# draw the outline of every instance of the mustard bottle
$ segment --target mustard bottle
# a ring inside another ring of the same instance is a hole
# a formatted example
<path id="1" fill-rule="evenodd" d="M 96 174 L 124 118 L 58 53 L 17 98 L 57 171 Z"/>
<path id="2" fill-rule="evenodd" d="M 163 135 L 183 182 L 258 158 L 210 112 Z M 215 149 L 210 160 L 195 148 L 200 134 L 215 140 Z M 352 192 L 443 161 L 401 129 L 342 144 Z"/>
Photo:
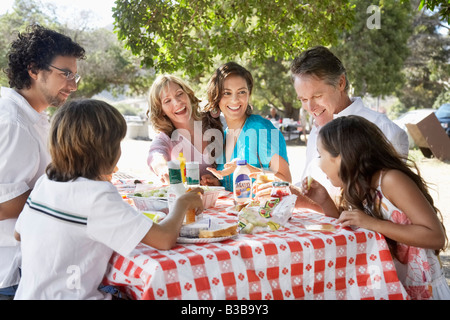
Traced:
<path id="1" fill-rule="evenodd" d="M 179 156 L 177 159 L 180 163 L 180 167 L 182 179 L 182 182 L 185 183 L 186 181 L 186 159 L 184 157 L 182 151 L 181 153 L 180 151 Z"/>

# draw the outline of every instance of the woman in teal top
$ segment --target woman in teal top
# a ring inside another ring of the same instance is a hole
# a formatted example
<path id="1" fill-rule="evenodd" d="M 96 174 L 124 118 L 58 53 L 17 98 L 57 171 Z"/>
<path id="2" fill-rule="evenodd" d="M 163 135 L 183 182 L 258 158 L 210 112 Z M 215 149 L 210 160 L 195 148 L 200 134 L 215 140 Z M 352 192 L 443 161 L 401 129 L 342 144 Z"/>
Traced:
<path id="1" fill-rule="evenodd" d="M 233 173 L 236 166 L 235 161 L 239 159 L 245 159 L 251 172 L 271 171 L 280 180 L 291 182 L 291 177 L 288 160 L 285 140 L 280 131 L 274 127 L 270 121 L 258 115 L 252 115 L 252 108 L 249 103 L 253 85 L 253 79 L 249 71 L 234 62 L 229 62 L 218 68 L 211 78 L 207 90 L 209 103 L 206 110 L 209 111 L 209 117 L 205 117 L 207 121 L 217 122 L 221 111 L 224 116 L 227 124 L 227 128 L 224 133 L 224 152 L 216 157 L 217 169 L 208 169 L 217 176 L 224 176 L 222 183 L 229 192 L 233 190 Z"/>

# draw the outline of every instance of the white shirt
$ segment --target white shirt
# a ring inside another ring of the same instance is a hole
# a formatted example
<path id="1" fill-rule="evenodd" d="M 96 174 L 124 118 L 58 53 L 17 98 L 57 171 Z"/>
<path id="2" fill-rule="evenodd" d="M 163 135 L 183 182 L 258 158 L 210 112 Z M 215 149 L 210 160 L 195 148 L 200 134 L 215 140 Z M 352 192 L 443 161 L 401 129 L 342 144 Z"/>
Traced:
<path id="1" fill-rule="evenodd" d="M 0 112 L 0 203 L 13 199 L 34 187 L 35 182 L 44 172 L 46 167 L 50 161 L 50 155 L 47 148 L 47 143 L 49 128 L 49 122 L 45 113 L 39 113 L 29 105 L 26 99 L 14 90 L 1 87 Z M 0 289 L 18 284 L 19 280 L 19 267 L 20 254 L 19 247 L 13 236 L 14 226 L 16 219 L 0 220 Z"/>
<path id="2" fill-rule="evenodd" d="M 405 157 L 408 156 L 409 148 L 408 136 L 407 136 L 406 132 L 389 119 L 386 115 L 370 109 L 364 106 L 362 99 L 358 97 L 355 97 L 350 100 L 352 100 L 352 104 L 339 113 L 333 115 L 334 119 L 342 116 L 357 115 L 366 119 L 377 125 L 398 152 Z M 306 160 L 305 167 L 301 181 L 297 184 L 300 185 L 304 178 L 310 175 L 327 189 L 331 195 L 336 196 L 338 192 L 337 188 L 333 187 L 325 175 L 318 166 L 318 155 L 316 143 L 320 127 L 313 125 L 308 138 L 306 153 Z"/>
<path id="3" fill-rule="evenodd" d="M 45 174 L 38 181 L 17 221 L 16 230 L 21 236 L 22 264 L 22 276 L 15 299 L 108 299 L 111 297 L 97 290 L 107 270 L 108 262 L 114 250 L 125 257 L 139 244 L 152 225 L 152 221 L 124 202 L 117 190 L 110 182 L 89 180 L 84 178 L 79 178 L 74 181 L 66 182 L 51 181 Z"/>

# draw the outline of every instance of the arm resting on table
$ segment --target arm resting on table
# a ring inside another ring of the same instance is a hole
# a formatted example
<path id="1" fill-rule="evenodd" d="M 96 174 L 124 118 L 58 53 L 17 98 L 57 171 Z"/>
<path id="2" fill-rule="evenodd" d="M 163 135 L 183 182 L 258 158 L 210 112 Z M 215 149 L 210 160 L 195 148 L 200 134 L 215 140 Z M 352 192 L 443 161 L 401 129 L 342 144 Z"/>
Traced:
<path id="1" fill-rule="evenodd" d="M 31 190 L 28 190 L 28 191 L 11 200 L 1 203 L 0 204 L 0 220 L 13 219 L 18 218 L 19 214 L 21 213 L 30 193 L 31 193 Z"/>
<path id="2" fill-rule="evenodd" d="M 177 199 L 174 208 L 160 224 L 154 223 L 148 232 L 142 240 L 144 244 L 151 246 L 157 249 L 166 250 L 173 248 L 176 244 L 177 239 L 186 214 L 188 210 L 195 210 L 198 215 L 203 211 L 203 203 L 199 194 L 205 192 L 200 188 L 196 188 Z"/>

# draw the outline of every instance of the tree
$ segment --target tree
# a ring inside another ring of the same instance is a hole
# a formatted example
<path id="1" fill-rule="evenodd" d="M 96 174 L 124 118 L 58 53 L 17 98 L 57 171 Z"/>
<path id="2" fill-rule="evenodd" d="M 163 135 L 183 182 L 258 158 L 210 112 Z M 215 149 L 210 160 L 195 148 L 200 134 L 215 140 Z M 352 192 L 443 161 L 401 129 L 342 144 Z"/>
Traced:
<path id="1" fill-rule="evenodd" d="M 251 63 L 249 67 L 254 70 L 253 73 L 254 79 L 256 84 L 255 97 L 260 103 L 255 105 L 260 109 L 262 109 L 264 105 L 268 104 L 272 105 L 278 109 L 283 111 L 283 117 L 297 119 L 298 117 L 298 109 L 300 108 L 300 104 L 296 104 L 296 94 L 291 81 L 289 62 L 282 60 L 276 60 L 272 57 L 267 59 L 264 63 L 256 65 Z"/>
<path id="2" fill-rule="evenodd" d="M 450 82 L 450 37 L 440 32 L 439 31 L 440 22 L 438 13 L 421 11 L 416 13 L 413 23 L 414 32 L 407 42 L 411 53 L 405 63 L 403 71 L 405 75 L 406 81 L 405 85 L 397 91 L 400 100 L 407 109 L 426 108 L 431 108 L 435 100 L 439 95 L 444 93 L 449 90 Z"/>
<path id="3" fill-rule="evenodd" d="M 405 61 L 409 54 L 407 41 L 412 32 L 411 23 L 411 7 L 409 3 L 400 4 L 394 1 L 353 0 L 356 14 L 355 22 L 352 28 L 343 32 L 338 45 L 332 48 L 343 62 L 347 70 L 347 74 L 355 95 L 362 96 L 369 94 L 373 96 L 385 96 L 391 94 L 404 83 L 404 77 L 401 71 Z"/>
<path id="4" fill-rule="evenodd" d="M 8 61 L 7 53 L 12 41 L 17 38 L 18 32 L 23 32 L 28 24 L 38 24 L 45 25 L 52 28 L 56 26 L 56 20 L 44 14 L 41 7 L 36 2 L 25 0 L 16 0 L 13 7 L 13 12 L 8 14 L 0 15 L 0 33 L 3 37 L 0 37 L 0 69 L 4 69 L 7 65 Z M 3 72 L 0 72 L 0 86 L 8 86 L 8 80 L 6 76 Z"/>
<path id="5" fill-rule="evenodd" d="M 132 53 L 141 57 L 143 65 L 154 68 L 159 72 L 173 72 L 177 70 L 184 70 L 186 74 L 192 77 L 198 77 L 215 64 L 217 56 L 222 62 L 246 56 L 255 63 L 263 63 L 269 58 L 277 60 L 290 60 L 301 50 L 308 47 L 318 39 L 325 43 L 331 43 L 336 40 L 338 33 L 350 25 L 352 14 L 351 7 L 347 0 L 312 0 L 306 3 L 296 0 L 265 1 L 257 0 L 238 1 L 234 0 L 219 1 L 211 0 L 181 0 L 176 2 L 169 0 L 153 0 L 143 1 L 130 0 L 126 1 L 117 1 L 113 13 L 116 29 L 119 39 L 123 40 Z"/>
<path id="6" fill-rule="evenodd" d="M 86 52 L 86 60 L 80 61 L 78 71 L 82 78 L 78 86 L 78 90 L 70 97 L 74 98 L 79 97 L 89 98 L 105 90 L 123 92 L 126 87 L 138 92 L 145 91 L 154 74 L 154 70 L 140 69 L 140 61 L 130 53 L 118 39 L 111 30 L 103 29 L 90 29 L 88 20 L 82 21 L 90 16 L 83 11 L 79 12 L 78 26 L 74 29 L 58 22 L 55 13 L 55 7 L 51 5 L 44 5 L 32 0 L 16 0 L 13 7 L 13 12 L 5 14 L 0 16 L 0 30 L 3 36 L 0 40 L 0 68 L 4 69 L 7 65 L 7 50 L 9 50 L 10 44 L 17 36 L 18 32 L 24 31 L 28 25 L 36 23 L 53 29 L 69 36 L 85 48 Z M 6 75 L 2 72 L 0 76 L 0 85 L 8 86 Z"/>
<path id="7" fill-rule="evenodd" d="M 442 21 L 446 21 L 447 25 L 450 24 L 450 2 L 447 0 L 421 0 L 418 9 L 421 10 L 424 8 L 430 9 L 428 10 L 433 11 L 437 10 L 439 16 Z"/>
<path id="8" fill-rule="evenodd" d="M 126 89 L 132 92 L 141 93 L 147 89 L 150 81 L 154 78 L 154 71 L 144 69 L 140 70 L 140 63 L 139 59 L 133 56 L 129 51 L 125 50 L 123 45 L 110 30 L 101 28 L 88 32 L 84 32 L 78 36 L 79 43 L 82 44 L 86 51 L 86 60 L 79 61 L 79 74 L 82 75 L 78 90 L 72 94 L 72 97 L 90 97 L 105 90 L 115 93 L 124 93 Z M 64 33 L 70 36 L 73 32 L 79 32 L 79 30 L 66 30 Z"/>

